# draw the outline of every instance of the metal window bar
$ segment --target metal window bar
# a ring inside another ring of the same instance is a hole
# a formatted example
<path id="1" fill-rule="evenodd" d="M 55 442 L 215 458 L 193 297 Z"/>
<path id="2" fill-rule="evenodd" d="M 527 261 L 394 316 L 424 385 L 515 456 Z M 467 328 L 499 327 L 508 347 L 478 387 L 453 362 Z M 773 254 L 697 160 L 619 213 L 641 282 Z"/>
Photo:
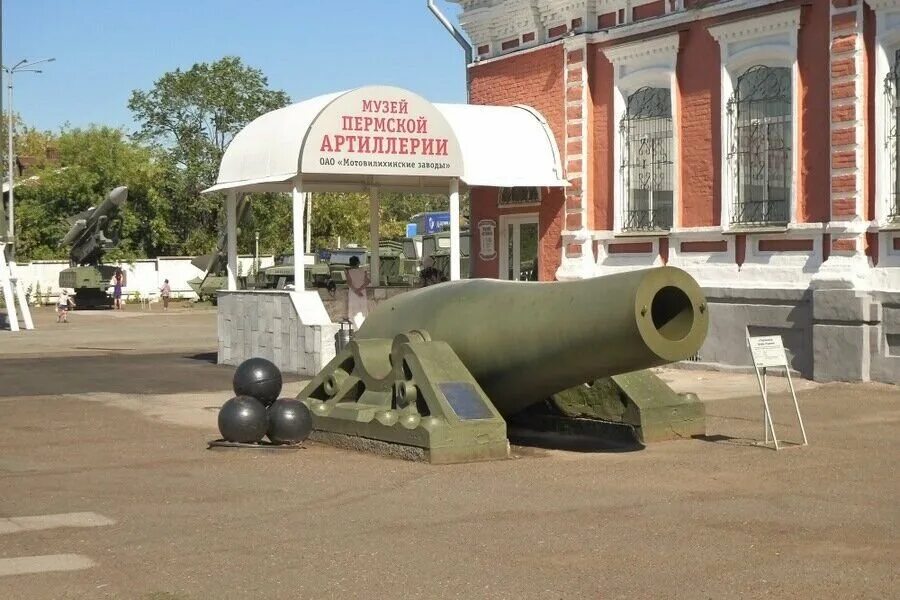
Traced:
<path id="1" fill-rule="evenodd" d="M 540 203 L 540 192 L 538 188 L 534 187 L 514 187 L 512 188 L 501 188 L 498 203 L 499 206 L 511 206 L 527 204 L 533 204 Z"/>
<path id="2" fill-rule="evenodd" d="M 671 109 L 671 94 L 668 88 L 643 87 L 629 96 L 625 113 L 620 122 L 621 165 L 620 172 L 624 197 L 622 228 L 627 231 L 666 230 L 672 228 L 673 196 L 673 125 Z"/>
<path id="3" fill-rule="evenodd" d="M 729 128 L 728 159 L 732 166 L 736 191 L 733 198 L 731 223 L 748 226 L 786 224 L 789 220 L 789 211 L 792 183 L 792 107 L 791 68 L 753 66 L 740 76 L 735 90 L 727 105 Z"/>
<path id="4" fill-rule="evenodd" d="M 888 220 L 895 222 L 900 221 L 900 169 L 898 163 L 898 156 L 900 156 L 900 95 L 898 91 L 900 87 L 900 50 L 896 50 L 894 58 L 894 64 L 886 77 L 884 87 L 886 115 L 884 121 L 886 127 L 885 148 L 888 157 L 891 182 L 889 191 Z"/>

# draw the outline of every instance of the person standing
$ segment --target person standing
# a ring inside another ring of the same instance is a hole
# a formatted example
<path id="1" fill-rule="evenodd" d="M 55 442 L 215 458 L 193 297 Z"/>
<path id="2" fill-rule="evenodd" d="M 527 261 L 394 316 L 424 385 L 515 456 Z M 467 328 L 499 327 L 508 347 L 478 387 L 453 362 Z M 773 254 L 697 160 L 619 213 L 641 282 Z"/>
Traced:
<path id="1" fill-rule="evenodd" d="M 160 289 L 160 293 L 163 304 L 164 311 L 167 311 L 170 297 L 171 293 L 171 288 L 168 279 L 165 279 L 163 285 Z"/>
<path id="2" fill-rule="evenodd" d="M 425 287 L 446 281 L 441 272 L 434 266 L 434 259 L 430 256 L 424 259 L 423 264 L 423 268 L 420 273 L 420 278 L 422 287 Z"/>
<path id="3" fill-rule="evenodd" d="M 122 299 L 122 290 L 124 282 L 124 275 L 121 268 L 117 268 L 113 277 L 114 295 L 114 308 L 117 310 L 123 310 Z"/>
<path id="4" fill-rule="evenodd" d="M 61 289 L 60 293 L 57 300 L 57 323 L 68 323 L 67 318 L 70 304 L 74 309 L 75 305 L 74 300 L 69 295 L 66 289 Z"/>
<path id="5" fill-rule="evenodd" d="M 348 317 L 353 323 L 357 330 L 360 328 L 368 314 L 368 298 L 367 293 L 370 282 L 370 278 L 369 273 L 359 267 L 360 261 L 358 257 L 352 256 L 350 259 L 350 268 L 347 272 L 347 279 L 349 288 L 348 293 L 348 307 L 347 311 Z"/>

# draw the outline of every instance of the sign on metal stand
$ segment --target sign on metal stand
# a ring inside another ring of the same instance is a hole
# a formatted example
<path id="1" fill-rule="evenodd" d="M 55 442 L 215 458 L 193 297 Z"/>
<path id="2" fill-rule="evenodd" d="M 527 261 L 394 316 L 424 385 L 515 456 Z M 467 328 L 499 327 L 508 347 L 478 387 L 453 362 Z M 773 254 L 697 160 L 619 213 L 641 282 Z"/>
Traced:
<path id="1" fill-rule="evenodd" d="M 768 445 L 770 433 L 776 450 L 781 449 L 774 430 L 774 425 L 768 400 L 767 379 L 767 367 L 784 367 L 803 438 L 803 446 L 808 445 L 808 442 L 789 368 L 781 336 L 763 336 L 751 337 L 747 327 L 746 332 L 747 343 L 751 353 L 764 407 L 764 428 L 765 444 Z"/>

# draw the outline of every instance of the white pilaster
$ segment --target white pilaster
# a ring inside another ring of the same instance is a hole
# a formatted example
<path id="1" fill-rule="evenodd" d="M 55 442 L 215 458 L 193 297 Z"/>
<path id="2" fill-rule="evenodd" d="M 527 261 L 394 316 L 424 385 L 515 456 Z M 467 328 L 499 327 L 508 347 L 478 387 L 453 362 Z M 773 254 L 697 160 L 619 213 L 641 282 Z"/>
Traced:
<path id="1" fill-rule="evenodd" d="M 294 268 L 294 285 L 296 291 L 304 291 L 305 285 L 305 270 L 304 235 L 305 231 L 304 226 L 304 206 L 306 197 L 302 190 L 302 178 L 299 176 L 294 179 L 294 185 L 292 193 L 293 240 Z"/>
<path id="2" fill-rule="evenodd" d="M 376 286 L 380 286 L 380 256 L 379 252 L 380 234 L 379 189 L 376 187 L 369 187 L 370 228 L 370 273 L 371 285 Z"/>
<path id="3" fill-rule="evenodd" d="M 227 290 L 232 291 L 237 289 L 237 201 L 236 192 L 229 190 L 226 200 L 226 237 L 227 259 Z"/>
<path id="4" fill-rule="evenodd" d="M 461 272 L 460 261 L 460 211 L 459 182 L 459 178 L 452 178 L 450 182 L 449 193 L 450 207 L 449 205 L 450 219 L 450 280 L 455 281 L 460 279 Z"/>

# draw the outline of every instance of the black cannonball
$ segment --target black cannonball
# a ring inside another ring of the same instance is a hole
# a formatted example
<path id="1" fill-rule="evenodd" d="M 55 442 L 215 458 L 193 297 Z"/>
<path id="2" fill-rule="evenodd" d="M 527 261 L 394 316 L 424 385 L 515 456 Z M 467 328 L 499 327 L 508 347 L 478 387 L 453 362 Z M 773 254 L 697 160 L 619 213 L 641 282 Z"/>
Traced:
<path id="1" fill-rule="evenodd" d="M 312 429 L 312 420 L 310 411 L 305 404 L 295 399 L 287 398 L 280 398 L 268 407 L 268 426 L 267 435 L 270 441 L 275 444 L 295 444 L 304 441 L 309 435 Z"/>
<path id="2" fill-rule="evenodd" d="M 261 402 L 251 396 L 239 395 L 225 402 L 219 412 L 218 419 L 218 427 L 225 441 L 241 443 L 255 443 L 260 441 L 266 433 L 268 425 L 266 408 Z"/>
<path id="3" fill-rule="evenodd" d="M 236 395 L 241 396 L 252 396 L 267 406 L 277 399 L 281 391 L 283 382 L 281 373 L 277 366 L 263 358 L 251 358 L 241 363 L 236 370 L 233 379 L 233 388 Z"/>

